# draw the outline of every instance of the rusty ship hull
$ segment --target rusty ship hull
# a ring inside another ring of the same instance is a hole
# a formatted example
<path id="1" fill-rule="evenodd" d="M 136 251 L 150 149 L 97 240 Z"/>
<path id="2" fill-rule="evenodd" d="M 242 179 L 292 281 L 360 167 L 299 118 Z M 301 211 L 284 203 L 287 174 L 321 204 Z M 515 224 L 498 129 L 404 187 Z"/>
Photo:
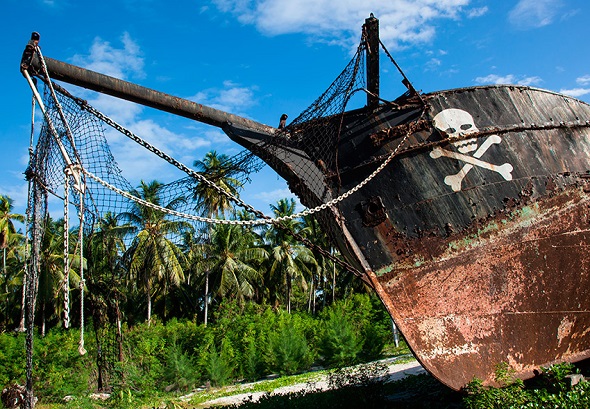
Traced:
<path id="1" fill-rule="evenodd" d="M 590 264 L 587 253 L 590 236 L 590 106 L 576 99 L 544 90 L 513 86 L 491 86 L 451 90 L 423 96 L 423 105 L 411 103 L 398 109 L 382 108 L 352 113 L 345 120 L 347 130 L 340 142 L 341 161 L 347 165 L 338 175 L 338 182 L 327 176 L 325 185 L 312 184 L 304 177 L 296 178 L 306 153 L 286 149 L 277 171 L 290 181 L 291 188 L 312 207 L 360 184 L 395 148 L 399 150 L 392 162 L 367 185 L 331 209 L 332 218 L 322 218 L 327 231 L 338 232 L 333 239 L 347 259 L 365 273 L 421 364 L 442 383 L 459 390 L 476 377 L 493 386 L 497 366 L 506 363 L 519 378 L 528 379 L 552 363 L 578 361 L 590 357 Z M 250 149 L 259 136 L 234 127 L 225 132 Z M 470 126 L 465 133 L 446 127 L 458 122 L 459 126 Z M 304 149 L 310 157 L 314 146 Z"/>
<path id="2" fill-rule="evenodd" d="M 457 155 L 456 142 L 419 147 L 399 156 L 388 172 L 378 176 L 356 199 L 359 203 L 380 201 L 384 215 L 370 223 L 355 215 L 351 206 L 342 206 L 347 226 L 370 268 L 375 287 L 421 362 L 433 375 L 455 389 L 461 388 L 475 377 L 493 385 L 496 365 L 506 363 L 522 378 L 532 377 L 536 371 L 555 362 L 580 360 L 590 356 L 590 266 L 587 254 L 590 235 L 589 181 L 590 135 L 590 108 L 585 104 L 565 96 L 535 89 L 514 87 L 486 87 L 450 91 L 427 96 L 428 114 L 434 126 L 415 140 L 436 140 L 442 132 L 436 118 L 449 110 L 469 113 L 466 119 L 477 131 L 464 134 L 477 149 L 472 157 L 489 147 L 479 160 L 511 170 L 508 174 L 479 162 L 465 172 L 468 159 Z"/>
<path id="3" fill-rule="evenodd" d="M 369 100 L 367 106 L 315 124 L 319 128 L 334 120 L 339 131 L 338 143 L 329 153 L 337 152 L 337 160 L 320 155 L 325 140 L 298 138 L 298 127 L 286 127 L 292 137 L 277 129 L 191 102 L 51 59 L 45 59 L 51 77 L 221 127 L 228 136 L 263 159 L 283 177 L 304 205 L 311 208 L 327 203 L 347 191 L 351 195 L 322 211 L 317 217 L 346 260 L 375 289 L 420 363 L 442 383 L 459 390 L 476 377 L 492 385 L 497 364 L 507 363 L 519 378 L 528 378 L 552 363 L 585 359 L 590 355 L 590 267 L 587 255 L 590 233 L 590 106 L 571 97 L 540 89 L 516 86 L 471 87 L 420 95 L 409 86 L 409 92 L 389 104 L 378 101 L 378 80 L 369 78 Z M 32 60 L 32 51 L 24 56 L 21 70 L 38 75 L 39 65 Z M 368 72 L 378 72 L 378 61 L 371 61 Z M 373 175 L 384 162 L 387 166 Z"/>

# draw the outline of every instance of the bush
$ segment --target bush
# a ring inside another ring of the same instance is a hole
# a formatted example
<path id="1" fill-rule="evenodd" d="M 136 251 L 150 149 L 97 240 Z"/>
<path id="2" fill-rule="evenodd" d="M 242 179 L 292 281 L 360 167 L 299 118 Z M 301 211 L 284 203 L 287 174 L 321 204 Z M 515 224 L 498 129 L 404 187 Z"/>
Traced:
<path id="1" fill-rule="evenodd" d="M 464 401 L 467 409 L 479 409 L 490 408 L 499 409 L 526 408 L 585 409 L 590 407 L 590 382 L 583 381 L 572 387 L 567 380 L 566 376 L 575 372 L 575 367 L 570 364 L 559 364 L 543 370 L 542 376 L 531 381 L 529 387 L 520 379 L 512 378 L 510 370 L 506 364 L 500 364 L 496 373 L 496 379 L 504 386 L 497 388 L 484 388 L 480 380 L 476 379 L 469 384 L 468 389 L 469 394 Z"/>
<path id="2" fill-rule="evenodd" d="M 321 316 L 322 330 L 318 341 L 321 354 L 325 363 L 331 366 L 341 366 L 361 362 L 366 362 L 380 358 L 387 343 L 392 341 L 391 320 L 378 299 L 365 294 L 356 294 L 345 300 L 339 301 L 323 312 Z"/>
<path id="3" fill-rule="evenodd" d="M 297 314 L 291 314 L 280 312 L 278 318 L 277 326 L 269 337 L 269 348 L 267 356 L 268 363 L 271 370 L 282 375 L 293 374 L 310 368 L 314 358 L 313 351 L 309 348 L 307 340 L 305 336 L 305 324 L 302 318 Z"/>
<path id="4" fill-rule="evenodd" d="M 116 364 L 117 369 L 118 381 L 117 389 L 124 390 L 128 389 L 142 393 L 148 393 L 157 389 L 165 374 L 166 338 L 164 337 L 165 331 L 162 324 L 154 320 L 150 326 L 146 323 L 139 325 L 132 330 L 126 333 L 124 339 L 124 361 Z"/>
<path id="5" fill-rule="evenodd" d="M 235 369 L 234 358 L 235 354 L 229 338 L 224 338 L 219 347 L 215 344 L 212 333 L 206 334 L 207 342 L 205 349 L 201 355 L 201 364 L 205 371 L 208 379 L 213 386 L 222 386 L 227 384 L 234 378 L 234 367 Z"/>
<path id="6" fill-rule="evenodd" d="M 341 366 L 350 365 L 357 362 L 357 356 L 360 352 L 363 346 L 364 340 L 360 338 L 358 329 L 354 327 L 352 320 L 351 321 L 342 308 L 333 308 L 326 314 L 327 318 L 323 323 L 323 330 L 320 343 L 320 351 L 326 364 L 330 366 Z"/>
<path id="7" fill-rule="evenodd" d="M 11 383 L 15 383 L 23 385 L 25 381 L 25 334 L 15 334 L 1 333 L 0 338 L 0 388 Z"/>

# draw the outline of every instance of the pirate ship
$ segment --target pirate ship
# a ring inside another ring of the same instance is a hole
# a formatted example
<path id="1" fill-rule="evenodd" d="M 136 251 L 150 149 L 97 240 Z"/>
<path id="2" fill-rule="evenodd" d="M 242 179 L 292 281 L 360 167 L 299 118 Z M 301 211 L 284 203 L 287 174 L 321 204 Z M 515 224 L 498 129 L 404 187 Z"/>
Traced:
<path id="1" fill-rule="evenodd" d="M 366 20 L 357 54 L 328 90 L 294 121 L 279 129 L 48 58 L 41 62 L 34 52 L 25 52 L 21 67 L 22 73 L 48 80 L 41 69 L 44 64 L 52 78 L 177 114 L 223 129 L 229 137 L 258 156 L 280 174 L 306 207 L 319 210 L 315 215 L 338 248 L 349 268 L 357 272 L 377 293 L 422 365 L 439 380 L 457 390 L 476 377 L 493 385 L 496 365 L 506 362 L 520 378 L 531 378 L 540 367 L 563 361 L 573 362 L 590 357 L 590 259 L 586 256 L 590 237 L 590 106 L 574 98 L 541 89 L 513 85 L 472 87 L 420 94 L 400 71 L 408 91 L 393 101 L 381 99 L 379 72 L 381 50 L 395 64 L 378 37 L 378 20 L 372 16 Z M 360 93 L 367 100 L 361 108 L 347 109 L 350 99 Z"/>

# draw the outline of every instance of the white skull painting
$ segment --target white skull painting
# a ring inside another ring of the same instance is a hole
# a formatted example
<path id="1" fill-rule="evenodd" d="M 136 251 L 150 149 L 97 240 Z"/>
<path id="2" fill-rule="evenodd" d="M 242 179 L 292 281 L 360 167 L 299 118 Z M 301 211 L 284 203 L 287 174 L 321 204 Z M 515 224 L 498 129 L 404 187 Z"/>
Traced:
<path id="1" fill-rule="evenodd" d="M 450 158 L 464 162 L 458 173 L 446 176 L 444 179 L 445 183 L 451 187 L 453 191 L 458 192 L 462 189 L 462 183 L 464 179 L 474 166 L 496 172 L 502 176 L 506 181 L 512 180 L 512 175 L 513 167 L 510 163 L 506 163 L 499 165 L 487 162 L 480 159 L 487 151 L 492 146 L 501 143 L 502 139 L 499 135 L 489 135 L 478 148 L 478 141 L 475 137 L 464 140 L 460 140 L 463 136 L 473 134 L 479 132 L 474 123 L 473 116 L 464 110 L 451 108 L 442 111 L 433 118 L 433 123 L 436 128 L 449 137 L 452 145 L 456 147 L 457 151 L 448 150 L 436 145 L 430 153 L 430 158 L 437 159 L 443 157 Z M 472 156 L 465 154 L 473 152 Z M 452 139 L 460 139 L 453 142 Z"/>
<path id="2" fill-rule="evenodd" d="M 475 126 L 473 118 L 471 114 L 463 110 L 452 108 L 450 109 L 446 109 L 437 114 L 433 119 L 434 125 L 436 128 L 445 133 L 451 138 L 458 138 L 468 134 L 479 132 L 478 128 Z M 465 154 L 477 150 L 477 139 L 472 138 L 470 139 L 462 140 L 452 143 L 456 147 L 458 151 Z"/>

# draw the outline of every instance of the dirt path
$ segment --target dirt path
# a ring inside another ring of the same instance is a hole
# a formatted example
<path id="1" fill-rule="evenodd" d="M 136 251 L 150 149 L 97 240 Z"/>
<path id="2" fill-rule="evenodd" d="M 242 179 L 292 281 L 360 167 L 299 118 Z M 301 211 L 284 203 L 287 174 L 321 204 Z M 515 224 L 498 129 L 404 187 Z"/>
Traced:
<path id="1" fill-rule="evenodd" d="M 271 390 L 259 392 L 240 393 L 238 388 L 235 395 L 218 398 L 200 404 L 196 407 L 205 408 L 216 406 L 225 406 L 242 403 L 247 400 L 254 401 L 258 401 L 264 394 L 277 395 L 281 395 L 308 390 L 325 391 L 330 389 L 329 381 L 329 375 L 319 375 L 313 382 L 300 383 Z M 408 363 L 397 363 L 392 359 L 378 361 L 378 363 L 387 365 L 387 372 L 382 376 L 384 382 L 390 382 L 405 378 L 410 375 L 417 375 L 425 372 L 421 365 L 415 361 Z M 245 384 L 240 387 L 242 390 L 254 384 Z M 354 371 L 361 366 L 351 367 L 350 370 Z M 187 394 L 187 400 L 190 400 Z"/>

